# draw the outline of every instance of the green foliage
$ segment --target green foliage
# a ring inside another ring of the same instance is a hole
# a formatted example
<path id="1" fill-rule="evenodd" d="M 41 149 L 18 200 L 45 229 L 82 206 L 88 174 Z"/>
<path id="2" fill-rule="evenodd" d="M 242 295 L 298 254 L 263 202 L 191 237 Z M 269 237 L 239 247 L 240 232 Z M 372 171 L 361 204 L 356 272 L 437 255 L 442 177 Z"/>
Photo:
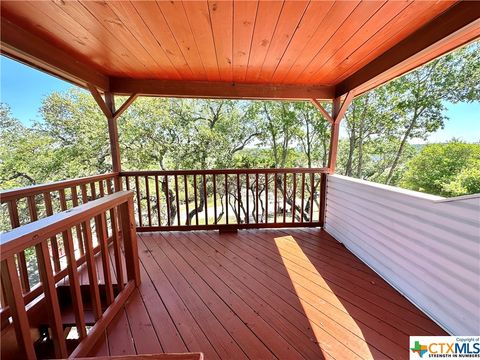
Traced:
<path id="1" fill-rule="evenodd" d="M 407 163 L 407 170 L 401 182 L 401 186 L 414 190 L 445 196 L 455 196 L 480 192 L 480 144 L 468 144 L 454 140 L 446 144 L 433 144 L 425 146 L 417 156 Z"/>
<path id="2" fill-rule="evenodd" d="M 137 99 L 117 121 L 119 130 L 121 159 L 123 170 L 163 169 L 207 169 L 239 167 L 245 168 L 322 167 L 327 165 L 330 136 L 330 125 L 310 102 L 286 102 L 141 98 Z M 355 99 L 346 114 L 344 122 L 347 139 L 340 139 L 337 171 L 346 175 L 389 184 L 400 184 L 427 192 L 455 195 L 478 191 L 478 162 L 474 159 L 459 167 L 440 167 L 439 162 L 452 162 L 448 154 L 442 154 L 446 159 L 416 155 L 418 150 L 408 143 L 415 139 L 426 139 L 429 134 L 444 126 L 446 120 L 445 102 L 476 101 L 480 98 L 480 45 L 474 43 Z M 43 121 L 28 127 L 13 117 L 7 105 L 0 105 L 0 182 L 3 189 L 107 172 L 111 170 L 111 163 L 107 121 L 90 94 L 82 90 L 72 89 L 62 93 L 52 93 L 44 99 L 40 111 Z M 432 179 L 416 179 L 419 173 L 431 173 Z M 123 99 L 117 99 L 119 107 Z"/>
<path id="3" fill-rule="evenodd" d="M 408 142 L 415 139 L 427 139 L 428 135 L 444 127 L 444 123 L 448 120 L 445 114 L 445 102 L 455 103 L 461 101 L 466 102 L 477 101 L 480 97 L 480 43 L 477 42 L 451 53 L 432 62 L 385 85 L 355 99 L 347 112 L 345 119 L 345 128 L 348 135 L 348 143 L 339 148 L 340 166 L 339 170 L 346 175 L 397 185 L 403 170 L 401 165 L 413 155 L 409 149 Z M 372 171 L 370 159 L 379 157 L 388 159 L 388 165 L 384 162 Z"/>

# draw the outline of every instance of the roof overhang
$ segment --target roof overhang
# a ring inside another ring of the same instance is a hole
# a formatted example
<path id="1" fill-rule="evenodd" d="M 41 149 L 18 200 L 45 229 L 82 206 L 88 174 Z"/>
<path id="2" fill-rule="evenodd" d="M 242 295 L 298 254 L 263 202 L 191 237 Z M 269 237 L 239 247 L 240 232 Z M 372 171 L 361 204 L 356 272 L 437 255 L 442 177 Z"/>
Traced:
<path id="1" fill-rule="evenodd" d="M 340 74 L 334 74 L 336 67 L 323 77 L 342 79 L 337 82 L 314 83 L 309 79 L 289 82 L 273 76 L 251 82 L 247 76 L 237 79 L 234 75 L 230 81 L 219 81 L 213 77 L 197 80 L 189 79 L 186 74 L 178 73 L 176 79 L 164 78 L 155 71 L 155 77 L 144 76 L 132 69 L 130 77 L 126 67 L 119 69 L 125 73 L 119 76 L 114 71 L 119 66 L 114 59 L 108 65 L 95 63 L 81 54 L 82 49 L 89 46 L 88 40 L 68 43 L 63 42 L 60 29 L 69 26 L 70 35 L 79 39 L 86 30 L 97 37 L 105 36 L 106 32 L 99 35 L 93 30 L 79 24 L 78 29 L 70 25 L 74 15 L 58 5 L 49 7 L 49 12 L 40 12 L 43 6 L 33 2 L 24 2 L 31 8 L 30 12 L 20 14 L 21 8 L 8 1 L 3 1 L 1 23 L 1 50 L 2 54 L 85 88 L 95 86 L 99 91 L 125 95 L 134 93 L 151 96 L 182 97 L 296 100 L 312 99 L 331 99 L 342 96 L 352 90 L 357 95 L 376 87 L 465 44 L 480 37 L 480 1 L 467 1 L 450 4 L 439 14 L 432 10 L 433 6 L 426 8 L 425 14 L 418 14 L 425 21 L 420 27 L 401 38 L 389 48 L 343 79 Z M 302 23 L 312 5 L 307 3 L 303 12 L 303 17 L 292 31 L 289 44 L 280 46 L 275 41 L 275 33 L 271 37 L 272 44 L 278 45 L 278 51 L 270 46 L 262 64 L 256 67 L 252 65 L 251 70 L 261 75 L 264 70 L 276 66 L 275 71 L 288 59 L 288 51 L 297 47 L 300 55 L 309 49 L 302 49 L 295 41 L 300 30 L 304 39 L 319 35 L 314 21 Z M 348 38 L 344 38 L 346 46 L 349 39 L 358 39 L 369 30 L 371 38 L 358 47 L 372 46 L 373 18 L 365 17 L 365 23 L 355 23 L 352 15 L 361 16 L 358 4 L 344 23 L 350 21 L 359 28 Z M 338 28 L 311 61 L 321 59 L 323 50 L 328 46 L 331 52 L 324 54 L 330 56 L 328 61 L 334 65 L 335 57 L 341 52 L 347 54 L 347 49 L 328 45 L 334 36 L 340 36 Z M 398 14 L 391 15 L 392 21 L 408 26 L 414 23 L 404 18 L 406 9 L 392 3 L 391 7 L 398 6 Z M 38 19 L 47 16 L 55 20 L 54 26 L 45 30 L 38 25 Z M 220 79 L 223 71 L 235 71 L 235 63 L 224 68 L 217 59 L 217 69 Z M 311 72 L 322 78 L 321 69 L 327 68 L 322 60 L 317 70 L 310 61 Z M 136 24 L 138 32 L 153 33 L 154 29 L 149 28 L 146 23 Z M 225 29 L 235 29 L 236 19 L 224 19 Z M 332 8 L 341 6 L 334 2 L 327 15 L 318 13 L 319 17 L 335 16 Z M 76 21 L 85 20 L 94 12 L 83 12 Z M 117 17 L 123 21 L 122 28 L 129 25 L 130 17 Z M 86 2 L 75 5 L 87 11 L 91 4 Z M 199 36 L 194 24 L 189 24 L 193 36 Z M 387 30 L 388 23 L 375 31 L 375 35 Z M 252 44 L 257 30 L 250 32 Z M 109 14 L 105 21 L 113 21 L 111 17 L 116 15 Z M 337 11 L 338 21 L 345 15 Z M 106 50 L 98 56 L 109 56 Z M 172 27 L 172 35 L 180 36 Z M 128 55 L 136 55 L 133 47 Z M 232 48 L 234 52 L 237 42 L 233 41 Z M 230 2 L 232 9 L 239 5 Z M 283 21 L 279 13 L 277 21 Z M 250 44 L 250 53 L 255 50 Z M 212 16 L 210 26 L 215 21 Z M 232 35 L 226 30 L 227 37 Z M 160 49 L 164 44 L 158 43 Z M 181 71 L 179 66 L 175 71 Z"/>

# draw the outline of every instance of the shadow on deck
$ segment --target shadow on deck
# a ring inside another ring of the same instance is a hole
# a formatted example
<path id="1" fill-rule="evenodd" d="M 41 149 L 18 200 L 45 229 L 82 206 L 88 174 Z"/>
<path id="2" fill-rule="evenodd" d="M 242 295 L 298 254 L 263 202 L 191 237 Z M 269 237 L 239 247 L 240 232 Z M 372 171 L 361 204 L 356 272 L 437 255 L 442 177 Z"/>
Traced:
<path id="1" fill-rule="evenodd" d="M 141 263 L 142 283 L 108 328 L 104 336 L 92 352 L 91 356 L 197 351 L 203 352 L 206 359 L 371 359 L 408 359 L 408 335 L 445 335 L 444 331 L 328 234 L 320 229 L 285 229 L 281 230 L 245 230 L 230 234 L 221 234 L 212 231 L 149 233 L 139 234 L 139 254 Z"/>

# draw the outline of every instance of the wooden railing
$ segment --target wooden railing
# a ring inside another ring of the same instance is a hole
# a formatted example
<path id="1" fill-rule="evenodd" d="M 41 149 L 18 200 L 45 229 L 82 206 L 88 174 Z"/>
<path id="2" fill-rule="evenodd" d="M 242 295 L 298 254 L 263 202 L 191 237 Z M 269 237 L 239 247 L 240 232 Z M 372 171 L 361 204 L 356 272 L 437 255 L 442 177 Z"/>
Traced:
<path id="1" fill-rule="evenodd" d="M 114 192 L 115 186 L 118 181 L 118 173 L 110 173 L 94 176 L 46 184 L 8 190 L 0 193 L 1 215 L 0 231 L 4 232 L 10 230 L 51 215 L 80 205 Z M 28 270 L 33 266 L 28 263 L 24 252 L 17 253 L 21 279 L 22 291 L 27 294 L 39 279 L 31 276 L 32 272 Z M 59 271 L 61 262 L 65 255 L 63 249 L 59 247 L 56 239 L 52 238 L 50 243 L 55 271 Z M 82 255 L 85 253 L 83 236 L 78 225 L 75 230 L 79 250 Z"/>
<path id="2" fill-rule="evenodd" d="M 59 358 L 68 357 L 61 310 L 57 293 L 57 284 L 68 276 L 68 282 L 79 340 L 79 344 L 70 356 L 72 357 L 85 356 L 136 286 L 140 282 L 136 234 L 133 213 L 133 192 L 121 191 L 27 224 L 2 234 L 0 244 L 1 278 L 5 297 L 2 312 L 2 320 L 9 322 L 9 316 L 14 327 L 20 358 L 36 359 L 31 330 L 33 318 L 29 312 L 40 304 L 49 324 L 49 333 L 54 346 L 54 357 Z M 32 246 L 35 250 L 35 257 L 40 283 L 26 293 L 22 293 L 21 276 L 17 270 L 16 256 Z M 89 299 L 94 313 L 95 323 L 87 334 L 84 315 L 84 294 L 81 293 L 79 275 L 80 267 L 85 267 L 88 274 Z M 59 272 L 52 268 L 55 258 L 51 252 L 53 239 L 61 243 L 65 250 L 65 261 L 61 262 Z M 104 284 L 105 300 L 101 301 L 97 273 L 97 260 L 101 261 Z M 84 252 L 80 252 L 74 241 L 75 230 L 81 228 Z M 113 286 L 110 256 L 114 264 L 116 287 Z M 122 246 L 125 260 L 125 269 L 122 265 Z M 123 278 L 126 271 L 126 282 Z"/>
<path id="3" fill-rule="evenodd" d="M 120 173 L 120 180 L 122 188 L 135 191 L 135 212 L 138 231 L 212 229 L 226 230 L 244 228 L 314 227 L 323 225 L 325 204 L 324 199 L 327 169 L 321 168 L 293 168 L 289 169 L 244 169 L 210 170 L 148 171 L 133 171 Z"/>

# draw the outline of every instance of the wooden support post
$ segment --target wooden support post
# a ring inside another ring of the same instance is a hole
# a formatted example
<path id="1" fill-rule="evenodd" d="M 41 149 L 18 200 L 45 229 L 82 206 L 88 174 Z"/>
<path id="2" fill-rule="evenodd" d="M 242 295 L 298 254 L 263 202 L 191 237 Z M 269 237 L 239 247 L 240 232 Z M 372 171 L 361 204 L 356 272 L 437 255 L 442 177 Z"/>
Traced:
<path id="1" fill-rule="evenodd" d="M 107 116 L 109 135 L 111 153 L 112 161 L 112 171 L 120 173 L 121 169 L 121 163 L 119 143 L 118 128 L 116 118 L 114 117 L 115 109 L 114 96 L 110 93 L 105 93 L 105 102 L 108 109 L 110 110 L 111 116 Z M 119 191 L 120 187 L 119 178 L 115 177 L 114 181 L 114 185 L 115 191 Z"/>
<path id="2" fill-rule="evenodd" d="M 119 206 L 119 212 L 121 220 L 121 226 L 124 244 L 126 269 L 128 281 L 134 280 L 136 286 L 140 286 L 140 273 L 138 252 L 136 228 L 133 211 L 133 198 L 129 198 L 128 202 L 124 203 Z"/>
<path id="3" fill-rule="evenodd" d="M 112 161 L 112 171 L 119 173 L 121 172 L 121 163 L 117 120 L 123 112 L 127 110 L 137 97 L 137 94 L 132 94 L 119 109 L 115 111 L 114 95 L 110 92 L 105 92 L 104 99 L 102 97 L 95 86 L 89 84 L 88 87 L 92 95 L 107 119 L 108 123 L 109 136 Z M 121 189 L 120 179 L 117 175 L 114 179 L 114 183 L 115 191 L 120 191 Z"/>
<path id="4" fill-rule="evenodd" d="M 340 97 L 333 99 L 332 114 L 333 122 L 331 128 L 331 137 L 328 164 L 331 173 L 335 173 L 338 146 L 340 126 L 341 121 L 353 99 L 353 93 L 351 90 L 346 96 L 342 104 Z"/>

